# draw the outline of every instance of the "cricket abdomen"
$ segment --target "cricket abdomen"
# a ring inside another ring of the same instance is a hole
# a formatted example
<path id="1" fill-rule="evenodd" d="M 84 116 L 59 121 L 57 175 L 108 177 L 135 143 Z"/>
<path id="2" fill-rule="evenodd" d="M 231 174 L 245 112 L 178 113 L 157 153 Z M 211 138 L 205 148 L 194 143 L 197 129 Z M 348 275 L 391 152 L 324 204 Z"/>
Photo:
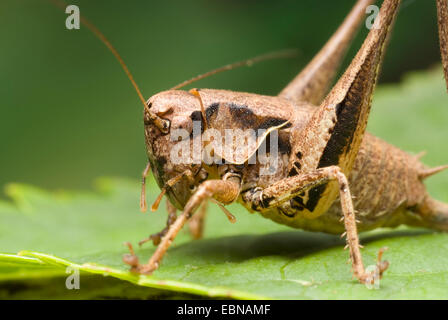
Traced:
<path id="1" fill-rule="evenodd" d="M 354 197 L 353 201 L 357 214 L 357 219 L 361 221 L 359 225 L 360 230 L 383 226 L 394 226 L 407 222 L 406 211 L 422 203 L 427 195 L 425 187 L 419 175 L 425 168 L 418 158 L 403 151 L 370 134 L 366 134 L 354 164 L 349 180 Z M 332 209 L 336 207 L 336 202 L 332 204 Z"/>
<path id="2" fill-rule="evenodd" d="M 428 196 L 424 185 L 419 176 L 425 167 L 417 158 L 371 135 L 366 133 L 357 156 L 349 178 L 349 182 L 357 218 L 360 222 L 357 227 L 360 232 L 380 227 L 393 227 L 402 224 L 415 224 L 415 218 L 409 212 L 423 203 Z M 342 233 L 345 225 L 340 220 L 342 216 L 341 204 L 338 196 L 327 212 L 314 219 L 305 218 L 299 210 L 294 209 L 293 200 L 289 209 L 277 208 L 271 210 L 261 211 L 262 215 L 278 223 L 301 229 L 331 233 Z"/>

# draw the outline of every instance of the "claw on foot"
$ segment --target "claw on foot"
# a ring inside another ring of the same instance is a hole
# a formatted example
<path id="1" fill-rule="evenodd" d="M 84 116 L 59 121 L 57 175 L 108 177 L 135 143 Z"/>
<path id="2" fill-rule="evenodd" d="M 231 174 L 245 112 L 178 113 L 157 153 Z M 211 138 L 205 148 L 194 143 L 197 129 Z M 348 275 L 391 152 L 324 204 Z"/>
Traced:
<path id="1" fill-rule="evenodd" d="M 171 211 L 168 216 L 166 227 L 161 231 L 157 233 L 153 234 L 146 238 L 138 242 L 139 246 L 140 246 L 147 242 L 152 241 L 154 246 L 158 246 L 160 244 L 161 240 L 165 235 L 168 231 L 170 226 L 176 221 L 177 217 L 176 213 L 175 211 Z"/>
<path id="2" fill-rule="evenodd" d="M 131 266 L 130 272 L 139 273 L 140 266 L 138 257 L 136 256 L 131 243 L 129 242 L 125 242 L 124 245 L 126 245 L 128 247 L 129 251 L 129 253 L 123 255 L 123 262 Z"/>
<path id="3" fill-rule="evenodd" d="M 158 263 L 153 264 L 141 265 L 137 256 L 134 251 L 132 244 L 128 242 L 123 243 L 128 247 L 129 251 L 129 253 L 123 255 L 123 262 L 131 266 L 130 271 L 130 272 L 134 273 L 143 274 L 149 275 L 150 274 L 158 268 Z"/>
<path id="4" fill-rule="evenodd" d="M 165 230 L 161 231 L 161 232 L 150 235 L 149 237 L 139 241 L 138 244 L 140 246 L 147 242 L 152 241 L 154 246 L 156 246 L 159 244 L 160 244 L 162 238 L 166 232 Z"/>
<path id="5" fill-rule="evenodd" d="M 376 280 L 378 280 L 382 278 L 383 274 L 387 269 L 389 266 L 389 262 L 386 260 L 382 260 L 383 253 L 389 248 L 385 247 L 384 247 L 379 250 L 378 255 L 377 262 L 373 271 L 366 271 L 359 279 L 360 282 L 367 285 L 374 285 Z"/>
<path id="6" fill-rule="evenodd" d="M 386 271 L 389 266 L 389 262 L 386 260 L 383 261 L 382 258 L 383 254 L 387 249 L 388 251 L 388 247 L 384 247 L 380 249 L 378 253 L 377 263 L 377 267 L 379 271 L 380 278 L 381 278 L 383 273 Z"/>

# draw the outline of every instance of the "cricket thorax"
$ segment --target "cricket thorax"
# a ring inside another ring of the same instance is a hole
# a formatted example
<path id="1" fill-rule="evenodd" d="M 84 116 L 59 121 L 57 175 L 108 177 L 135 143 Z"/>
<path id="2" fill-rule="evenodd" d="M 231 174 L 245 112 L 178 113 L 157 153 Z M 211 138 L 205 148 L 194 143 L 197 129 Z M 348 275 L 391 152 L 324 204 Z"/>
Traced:
<path id="1" fill-rule="evenodd" d="M 227 169 L 234 172 L 236 167 L 240 168 L 242 183 L 246 187 L 254 184 L 267 185 L 283 177 L 286 169 L 287 159 L 290 152 L 289 129 L 296 122 L 298 127 L 307 122 L 310 113 L 306 106 L 296 113 L 297 106 L 285 99 L 254 94 L 217 90 L 202 89 L 200 92 L 205 111 L 204 116 L 201 110 L 200 101 L 191 93 L 178 90 L 165 91 L 154 96 L 148 100 L 149 109 L 156 115 L 169 123 L 169 133 L 163 133 L 145 112 L 145 134 L 148 157 L 158 185 L 162 188 L 166 182 L 187 171 L 191 171 L 193 178 L 185 176 L 167 190 L 167 194 L 173 204 L 178 208 L 182 208 L 194 192 L 196 186 L 206 179 L 221 178 Z M 263 150 L 263 156 L 271 156 L 270 128 L 283 127 L 275 132 L 276 172 L 260 176 L 259 171 L 272 170 L 271 166 L 262 165 L 258 159 L 258 150 Z M 277 105 L 283 105 L 280 110 Z"/>

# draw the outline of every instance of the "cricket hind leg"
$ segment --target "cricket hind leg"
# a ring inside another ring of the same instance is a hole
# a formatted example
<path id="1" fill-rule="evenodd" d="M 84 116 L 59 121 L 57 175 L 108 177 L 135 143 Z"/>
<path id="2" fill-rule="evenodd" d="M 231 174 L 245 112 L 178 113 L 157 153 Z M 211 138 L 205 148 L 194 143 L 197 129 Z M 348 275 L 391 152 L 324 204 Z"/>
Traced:
<path id="1" fill-rule="evenodd" d="M 443 67 L 446 83 L 447 91 L 448 89 L 448 5 L 447 0 L 437 0 L 437 13 L 438 21 L 439 35 L 440 49 L 442 60 Z"/>
<path id="2" fill-rule="evenodd" d="M 301 101 L 306 101 L 315 104 L 319 104 L 327 92 L 351 42 L 360 26 L 366 17 L 366 8 L 376 0 L 359 0 L 353 8 L 342 24 L 310 63 L 281 91 L 280 96 L 296 102 Z"/>
<path id="3" fill-rule="evenodd" d="M 355 212 L 348 181 L 345 175 L 339 167 L 335 166 L 323 167 L 310 172 L 283 179 L 264 189 L 257 192 L 247 192 L 247 198 L 243 195 L 243 199 L 251 204 L 251 206 L 260 210 L 277 207 L 313 188 L 326 184 L 332 181 L 336 181 L 338 185 L 343 216 L 342 220 L 346 231 L 343 235 L 346 239 L 349 250 L 353 274 L 361 283 L 370 284 L 374 283 L 376 275 L 380 277 L 389 266 L 389 262 L 381 260 L 383 253 L 385 249 L 381 249 L 378 255 L 378 261 L 376 270 L 372 272 L 366 271 L 364 267 L 361 254 L 358 234 L 357 230 Z"/>

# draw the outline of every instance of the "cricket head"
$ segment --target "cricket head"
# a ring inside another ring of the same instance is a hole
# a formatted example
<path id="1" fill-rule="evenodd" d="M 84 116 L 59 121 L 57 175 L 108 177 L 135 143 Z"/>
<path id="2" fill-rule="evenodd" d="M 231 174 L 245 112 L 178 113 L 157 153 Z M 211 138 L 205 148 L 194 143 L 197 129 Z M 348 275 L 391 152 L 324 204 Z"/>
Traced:
<path id="1" fill-rule="evenodd" d="M 96 37 L 105 44 L 118 61 L 134 88 L 144 109 L 144 121 L 147 152 L 152 171 L 158 184 L 167 194 L 172 204 L 179 209 L 183 208 L 198 185 L 208 177 L 208 173 L 201 164 L 201 151 L 194 155 L 188 154 L 178 155 L 179 147 L 192 146 L 196 140 L 201 141 L 201 133 L 207 126 L 207 119 L 201 98 L 197 90 L 193 94 L 183 91 L 175 90 L 212 75 L 243 66 L 250 66 L 257 62 L 275 58 L 297 56 L 297 50 L 287 50 L 271 53 L 235 63 L 210 71 L 178 84 L 170 90 L 154 95 L 146 102 L 132 75 L 119 53 L 106 37 L 98 28 L 85 18 L 80 20 L 84 26 L 91 30 Z M 166 188 L 167 181 L 179 176 L 183 177 L 174 184 Z M 199 123 L 199 134 L 194 132 L 194 122 Z M 183 175 L 186 171 L 190 172 L 189 179 Z M 184 140 L 186 134 L 191 138 Z M 195 149 L 187 148 L 195 153 Z M 179 139 L 184 141 L 179 144 Z"/>
<path id="2" fill-rule="evenodd" d="M 154 95 L 147 102 L 148 107 L 144 112 L 144 125 L 147 154 L 153 174 L 160 188 L 166 188 L 166 194 L 173 205 L 179 209 L 183 208 L 199 183 L 207 178 L 207 174 L 201 169 L 200 158 L 196 162 L 192 151 L 195 139 L 200 139 L 201 128 L 200 105 L 195 97 L 190 93 L 179 90 L 169 90 Z M 170 186 L 166 187 L 168 181 L 181 175 L 189 170 L 194 176 L 184 176 Z M 197 133 L 192 133 L 195 125 Z M 199 131 L 197 129 L 199 121 Z"/>
<path id="3" fill-rule="evenodd" d="M 148 100 L 144 115 L 145 133 L 147 153 L 153 174 L 159 186 L 177 208 L 182 209 L 190 198 L 197 187 L 207 178 L 219 178 L 228 165 L 241 167 L 245 164 L 268 163 L 276 163 L 277 158 L 288 149 L 289 134 L 287 129 L 290 125 L 287 114 L 279 114 L 277 108 L 257 108 L 257 105 L 249 105 L 250 98 L 256 95 L 242 93 L 238 95 L 223 90 L 203 89 L 204 90 L 192 89 L 190 91 L 170 90 L 156 94 Z M 272 97 L 257 96 L 259 104 L 273 104 Z M 241 102 L 238 104 L 233 102 L 235 98 Z"/>

